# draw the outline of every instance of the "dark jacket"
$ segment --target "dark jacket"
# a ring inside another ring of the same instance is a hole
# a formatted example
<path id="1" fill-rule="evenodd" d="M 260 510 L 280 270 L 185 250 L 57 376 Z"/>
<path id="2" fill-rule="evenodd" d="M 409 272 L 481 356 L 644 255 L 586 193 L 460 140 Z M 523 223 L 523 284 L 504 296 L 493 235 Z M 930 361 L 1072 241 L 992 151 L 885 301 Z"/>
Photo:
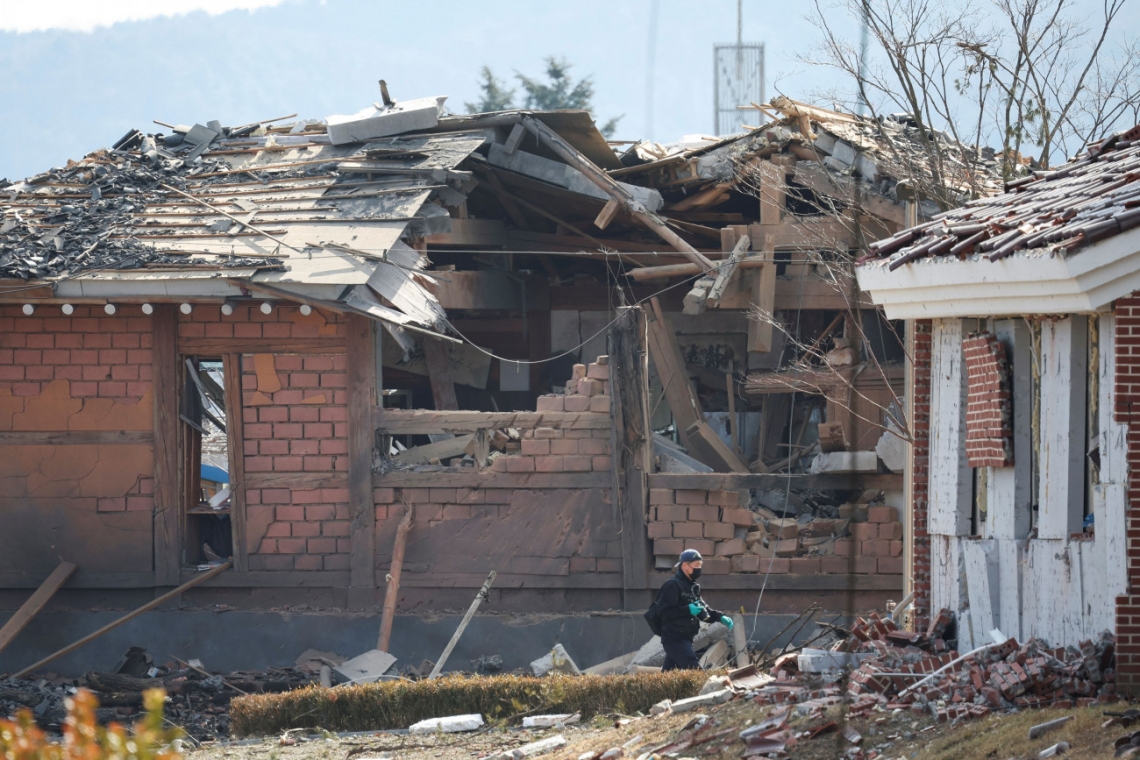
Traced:
<path id="1" fill-rule="evenodd" d="M 679 567 L 677 571 L 662 587 L 657 598 L 658 608 L 662 623 L 662 638 L 692 640 L 700 630 L 700 621 L 709 622 L 717 621 L 724 613 L 706 607 L 698 617 L 692 615 L 689 609 L 689 604 L 701 601 L 699 587 L 686 577 Z"/>

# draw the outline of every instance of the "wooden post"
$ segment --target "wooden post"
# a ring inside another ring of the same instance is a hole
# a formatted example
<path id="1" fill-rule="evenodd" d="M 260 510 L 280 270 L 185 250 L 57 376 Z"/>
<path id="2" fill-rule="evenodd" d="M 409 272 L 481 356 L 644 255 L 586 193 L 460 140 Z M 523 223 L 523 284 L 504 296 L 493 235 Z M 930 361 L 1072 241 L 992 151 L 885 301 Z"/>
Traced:
<path id="1" fill-rule="evenodd" d="M 227 561 L 221 564 L 147 603 L 131 612 L 104 626 L 92 633 L 25 668 L 11 677 L 16 678 L 22 678 L 49 663 L 83 646 L 93 640 L 150 610 L 157 608 L 167 601 L 180 595 L 184 592 L 220 574 L 232 566 L 232 561 Z"/>
<path id="2" fill-rule="evenodd" d="M 154 402 L 154 474 L 155 478 L 154 507 L 154 566 L 156 587 L 177 585 L 182 554 L 181 537 L 182 506 L 180 502 L 179 464 L 178 459 L 180 431 L 178 408 L 179 403 L 177 337 L 177 313 L 175 304 L 156 304 L 152 320 L 152 382 Z"/>
<path id="3" fill-rule="evenodd" d="M 652 442 L 648 401 L 648 358 L 646 321 L 644 312 L 638 306 L 622 309 L 610 332 L 612 446 L 615 513 L 620 530 L 622 548 L 623 602 L 626 609 L 636 609 L 642 606 L 641 593 L 629 594 L 647 589 L 652 558 L 647 529 L 648 489 L 647 477 L 651 466 Z"/>
<path id="4" fill-rule="evenodd" d="M 60 563 L 57 567 L 30 597 L 0 629 L 0 651 L 6 648 L 76 570 L 76 565 L 65 561 Z"/>
<path id="5" fill-rule="evenodd" d="M 388 652 L 393 622 L 397 601 L 401 574 L 408 534 L 412 525 L 413 517 L 413 505 L 409 503 L 406 507 L 406 512 L 397 530 L 392 555 L 391 564 L 388 575 L 377 647 L 381 651 Z"/>
<path id="6" fill-rule="evenodd" d="M 446 662 L 481 603 L 488 597 L 490 588 L 496 578 L 496 571 L 492 570 L 466 613 L 456 631 L 430 673 L 428 681 L 438 677 Z"/>
<path id="7" fill-rule="evenodd" d="M 228 459 L 229 467 L 230 511 L 234 565 L 235 571 L 239 573 L 248 572 L 248 548 L 246 544 L 246 525 L 244 431 L 243 398 L 241 383 L 241 354 L 231 353 L 224 356 L 223 364 Z"/>
<path id="8" fill-rule="evenodd" d="M 741 451 L 739 443 L 738 427 L 735 403 L 735 390 L 732 371 L 725 374 L 728 399 L 729 430 L 731 438 L 733 451 L 739 456 L 741 456 Z"/>
<path id="9" fill-rule="evenodd" d="M 434 402 L 436 410 L 458 410 L 458 405 L 453 380 L 450 372 L 449 347 L 442 341 L 429 338 L 425 336 L 423 340 L 423 348 Z"/>
<path id="10" fill-rule="evenodd" d="M 374 431 L 372 412 L 376 396 L 375 344 L 372 320 L 360 315 L 350 314 L 346 317 L 347 347 L 348 464 L 349 502 L 351 520 L 350 575 L 348 602 L 350 609 L 370 608 L 375 602 L 375 511 L 372 486 L 372 470 Z"/>

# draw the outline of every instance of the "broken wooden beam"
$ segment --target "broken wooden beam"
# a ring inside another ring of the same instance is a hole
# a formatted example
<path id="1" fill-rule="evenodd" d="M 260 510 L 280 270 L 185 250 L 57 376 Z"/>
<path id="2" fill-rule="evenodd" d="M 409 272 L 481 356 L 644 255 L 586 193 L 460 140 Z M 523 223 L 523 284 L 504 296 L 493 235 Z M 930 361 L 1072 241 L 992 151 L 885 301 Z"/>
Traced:
<path id="1" fill-rule="evenodd" d="M 377 647 L 381 652 L 388 652 L 399 589 L 400 579 L 408 535 L 412 525 L 414 508 L 412 504 L 406 503 L 406 511 L 398 527 L 393 547 L 392 558 L 388 574 Z"/>
<path id="2" fill-rule="evenodd" d="M 75 564 L 63 561 L 55 569 L 20 607 L 10 619 L 0 629 L 0 651 L 4 650 L 47 603 L 60 587 L 67 581 L 77 568 Z"/>
<path id="3" fill-rule="evenodd" d="M 716 308 L 722 297 L 740 262 L 744 257 L 750 246 L 750 239 L 748 235 L 742 235 L 737 241 L 727 260 L 719 264 L 717 275 L 706 297 L 706 302 L 709 307 Z"/>
<path id="4" fill-rule="evenodd" d="M 442 342 L 425 338 L 423 344 L 424 355 L 435 406 L 437 410 L 457 410 L 458 406 L 453 379 L 450 370 L 450 360 L 448 347 Z"/>
<path id="5" fill-rule="evenodd" d="M 492 570 L 461 621 L 456 631 L 430 673 L 427 680 L 432 680 L 438 677 L 446 662 L 478 608 L 487 597 L 497 574 L 496 571 Z"/>
<path id="6" fill-rule="evenodd" d="M 53 653 L 13 675 L 12 678 L 22 678 L 51 662 L 82 647 L 93 640 L 180 595 L 186 591 L 220 574 L 232 566 L 232 560 L 227 560 L 221 564 L 162 595 L 91 633 Z"/>
<path id="7" fill-rule="evenodd" d="M 645 281 L 697 275 L 704 271 L 695 265 L 688 263 L 684 264 L 676 264 L 642 267 L 628 271 L 625 275 L 637 281 Z M 764 253 L 752 252 L 755 254 L 742 258 L 736 265 L 736 269 L 750 269 L 759 268 L 765 265 L 769 259 Z"/>
<path id="8" fill-rule="evenodd" d="M 688 429 L 702 419 L 699 404 L 694 393 L 672 328 L 662 311 L 658 300 L 655 296 L 650 301 L 646 316 L 649 352 L 655 366 L 663 388 L 663 393 L 668 403 L 678 432 L 685 447 L 689 450 Z"/>
<path id="9" fill-rule="evenodd" d="M 523 125 L 543 144 L 596 185 L 608 195 L 623 205 L 630 214 L 704 271 L 713 269 L 713 263 L 668 227 L 663 220 L 650 212 L 614 179 L 575 149 L 560 136 L 540 121 L 524 115 L 521 120 Z"/>

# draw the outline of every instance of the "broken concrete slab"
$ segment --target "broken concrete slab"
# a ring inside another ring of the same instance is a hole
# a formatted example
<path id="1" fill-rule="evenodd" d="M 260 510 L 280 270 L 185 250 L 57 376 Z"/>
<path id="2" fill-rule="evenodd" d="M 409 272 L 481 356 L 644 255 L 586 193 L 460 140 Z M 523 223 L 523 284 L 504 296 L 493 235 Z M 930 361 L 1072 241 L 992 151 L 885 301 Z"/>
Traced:
<path id="1" fill-rule="evenodd" d="M 660 642 L 660 637 L 655 636 L 640 648 L 633 658 L 630 667 L 659 667 L 663 665 L 665 656 L 663 647 Z M 729 636 L 729 628 L 718 622 L 703 627 L 694 639 L 694 650 L 699 651 L 707 648 L 717 641 L 726 641 Z"/>
<path id="2" fill-rule="evenodd" d="M 604 675 L 616 673 L 623 673 L 632 664 L 633 660 L 637 653 L 631 652 L 587 668 L 584 673 L 588 675 Z"/>
<path id="3" fill-rule="evenodd" d="M 473 731 L 480 728 L 485 724 L 482 715 L 478 714 L 461 715 L 428 719 L 419 722 L 409 727 L 409 733 L 416 734 L 435 733 L 439 732 L 450 733 Z"/>
<path id="4" fill-rule="evenodd" d="M 519 760 L 523 758 L 534 757 L 550 752 L 567 744 L 566 738 L 560 734 L 552 737 L 524 745 L 520 747 L 490 756 L 489 760 Z"/>
<path id="5" fill-rule="evenodd" d="M 734 692 L 732 689 L 723 689 L 723 690 L 711 692 L 706 694 L 673 702 L 671 708 L 673 713 L 685 712 L 691 710 L 701 707 L 709 706 L 726 702 L 733 698 Z"/>
<path id="6" fill-rule="evenodd" d="M 523 718 L 522 728 L 546 728 L 559 727 L 580 722 L 581 718 L 580 712 L 571 714 L 558 714 L 534 716 Z"/>
<path id="7" fill-rule="evenodd" d="M 375 104 L 352 115 L 332 115 L 327 118 L 328 135 L 332 144 L 337 145 L 364 141 L 411 131 L 435 127 L 442 112 L 446 95 L 396 102 L 389 106 L 379 107 Z"/>
<path id="8" fill-rule="evenodd" d="M 896 473 L 902 473 L 906 466 L 908 445 L 899 435 L 892 431 L 893 426 L 889 426 L 887 431 L 883 433 L 876 445 L 875 452 L 889 470 Z"/>
<path id="9" fill-rule="evenodd" d="M 878 471 L 878 455 L 873 451 L 838 451 L 840 452 L 821 453 L 813 460 L 810 470 L 812 474 L 832 473 L 836 474 L 851 473 L 873 473 Z"/>
<path id="10" fill-rule="evenodd" d="M 860 655 L 851 653 L 814 649 L 803 649 L 797 657 L 797 662 L 800 672 L 807 673 L 821 673 L 830 671 L 843 670 L 859 666 L 863 659 L 868 659 L 872 655 Z"/>
<path id="11" fill-rule="evenodd" d="M 530 664 L 531 671 L 536 676 L 542 676 L 553 672 L 557 672 L 578 675 L 582 673 L 561 644 L 556 644 L 550 652 Z"/>
<path id="12" fill-rule="evenodd" d="M 377 649 L 374 649 L 342 663 L 334 668 L 337 673 L 350 682 L 363 683 L 378 681 L 391 667 L 396 661 L 396 657 Z"/>

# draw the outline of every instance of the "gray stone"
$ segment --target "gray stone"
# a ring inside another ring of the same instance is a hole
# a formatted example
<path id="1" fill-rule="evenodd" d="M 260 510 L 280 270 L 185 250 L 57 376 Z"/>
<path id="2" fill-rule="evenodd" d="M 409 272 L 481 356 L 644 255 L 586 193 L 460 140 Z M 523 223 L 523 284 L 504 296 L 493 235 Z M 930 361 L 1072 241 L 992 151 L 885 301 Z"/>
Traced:
<path id="1" fill-rule="evenodd" d="M 686 712 L 701 707 L 724 703 L 732 699 L 734 695 L 733 689 L 726 689 L 686 699 L 679 700 L 672 703 L 671 708 L 673 713 L 677 713 Z"/>
<path id="2" fill-rule="evenodd" d="M 387 672 L 396 661 L 396 657 L 377 649 L 373 649 L 334 667 L 335 671 L 347 681 L 363 683 L 377 681 Z"/>
<path id="3" fill-rule="evenodd" d="M 905 469 L 907 458 L 907 445 L 893 430 L 893 425 L 888 425 L 888 430 L 882 435 L 875 448 L 875 452 L 889 470 L 896 473 L 900 473 Z"/>
<path id="4" fill-rule="evenodd" d="M 566 725 L 577 723 L 581 720 L 581 716 L 578 712 L 571 714 L 558 714 L 534 716 L 524 718 L 522 724 L 523 728 L 543 728 L 560 727 Z"/>
<path id="5" fill-rule="evenodd" d="M 846 167 L 850 167 L 855 163 L 856 157 L 856 152 L 853 146 L 841 140 L 836 142 L 831 153 L 831 157 L 842 164 Z"/>

